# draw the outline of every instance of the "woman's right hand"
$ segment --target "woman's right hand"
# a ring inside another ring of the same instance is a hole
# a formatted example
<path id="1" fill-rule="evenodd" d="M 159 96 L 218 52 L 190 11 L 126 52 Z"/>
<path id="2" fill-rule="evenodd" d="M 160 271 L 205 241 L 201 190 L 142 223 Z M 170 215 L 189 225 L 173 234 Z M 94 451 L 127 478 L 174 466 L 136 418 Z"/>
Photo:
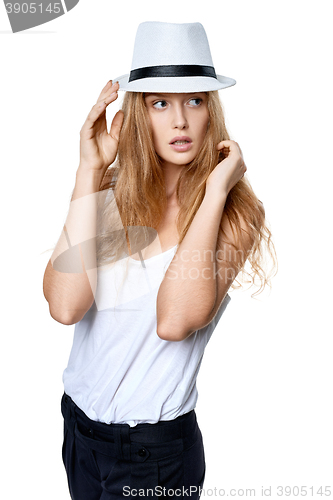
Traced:
<path id="1" fill-rule="evenodd" d="M 92 171 L 103 176 L 106 170 L 114 161 L 117 154 L 120 131 L 122 126 L 124 114 L 121 110 L 117 112 L 113 119 L 109 134 L 107 130 L 106 113 L 106 107 L 118 98 L 119 82 L 113 84 L 110 80 L 102 91 L 96 103 L 92 108 L 80 132 L 80 169 Z"/>

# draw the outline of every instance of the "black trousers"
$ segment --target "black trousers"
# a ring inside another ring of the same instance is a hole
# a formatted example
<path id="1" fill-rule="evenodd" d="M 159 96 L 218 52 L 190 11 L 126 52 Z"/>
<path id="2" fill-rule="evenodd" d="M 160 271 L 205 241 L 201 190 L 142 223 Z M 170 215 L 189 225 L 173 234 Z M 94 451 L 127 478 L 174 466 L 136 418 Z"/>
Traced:
<path id="1" fill-rule="evenodd" d="M 202 437 L 194 410 L 171 421 L 161 421 L 155 424 L 139 424 L 133 428 L 126 424 L 106 424 L 91 420 L 78 408 L 68 395 L 64 394 L 61 403 L 61 408 L 64 419 L 64 438 L 62 455 L 67 475 L 70 494 L 73 500 L 110 500 L 147 498 L 156 500 L 160 498 L 199 499 L 205 476 L 205 458 Z"/>

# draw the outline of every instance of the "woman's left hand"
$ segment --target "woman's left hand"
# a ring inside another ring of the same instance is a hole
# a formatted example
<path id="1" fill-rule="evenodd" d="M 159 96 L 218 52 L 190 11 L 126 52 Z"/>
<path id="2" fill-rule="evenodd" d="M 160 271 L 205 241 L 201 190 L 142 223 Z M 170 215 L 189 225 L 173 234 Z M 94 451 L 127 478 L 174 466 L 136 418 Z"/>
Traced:
<path id="1" fill-rule="evenodd" d="M 230 140 L 226 140 L 220 142 L 217 146 L 218 151 L 224 148 L 229 149 L 229 152 L 224 160 L 223 160 L 216 166 L 207 179 L 206 184 L 206 189 L 212 187 L 220 192 L 224 192 L 227 196 L 229 192 L 244 175 L 247 169 L 243 157 L 242 152 L 237 142 Z"/>

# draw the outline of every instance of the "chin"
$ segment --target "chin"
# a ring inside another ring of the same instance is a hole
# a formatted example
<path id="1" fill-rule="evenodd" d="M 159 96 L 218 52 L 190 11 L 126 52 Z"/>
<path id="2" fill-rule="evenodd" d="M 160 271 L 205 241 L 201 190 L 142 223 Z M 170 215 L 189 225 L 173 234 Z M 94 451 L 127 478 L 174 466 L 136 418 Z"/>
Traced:
<path id="1" fill-rule="evenodd" d="M 163 163 L 168 164 L 172 164 L 180 166 L 182 166 L 186 165 L 190 163 L 194 160 L 195 156 L 192 155 L 194 154 L 189 155 L 185 153 L 178 153 L 177 156 L 167 157 L 163 157 L 165 158 L 160 157 Z"/>

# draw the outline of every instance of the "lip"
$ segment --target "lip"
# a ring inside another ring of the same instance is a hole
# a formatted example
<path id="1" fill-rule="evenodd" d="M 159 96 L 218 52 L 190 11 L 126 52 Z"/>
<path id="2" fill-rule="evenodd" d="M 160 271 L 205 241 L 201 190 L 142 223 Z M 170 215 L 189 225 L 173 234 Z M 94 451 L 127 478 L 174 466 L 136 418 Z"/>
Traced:
<path id="1" fill-rule="evenodd" d="M 172 148 L 174 150 L 180 152 L 185 152 L 189 150 L 192 146 L 192 141 L 190 137 L 184 136 L 177 136 L 172 139 L 169 144 Z M 187 143 L 183 144 L 172 144 L 176 141 L 188 141 Z"/>

